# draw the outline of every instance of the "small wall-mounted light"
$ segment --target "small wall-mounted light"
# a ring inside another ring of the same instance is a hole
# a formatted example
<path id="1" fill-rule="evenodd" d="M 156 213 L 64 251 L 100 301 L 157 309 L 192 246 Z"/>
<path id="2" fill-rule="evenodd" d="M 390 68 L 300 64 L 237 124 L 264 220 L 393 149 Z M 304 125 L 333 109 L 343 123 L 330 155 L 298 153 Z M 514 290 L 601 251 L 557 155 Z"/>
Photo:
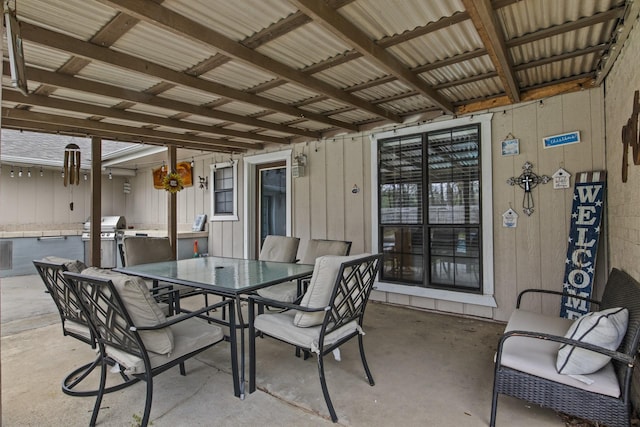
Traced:
<path id="1" fill-rule="evenodd" d="M 44 168 L 40 167 L 40 171 L 39 174 L 40 172 L 40 177 L 43 177 L 44 175 L 43 169 Z"/>
<path id="2" fill-rule="evenodd" d="M 16 177 L 15 176 L 14 170 L 12 165 L 11 167 L 10 174 L 11 179 L 12 178 Z"/>
<path id="3" fill-rule="evenodd" d="M 21 166 L 18 173 L 18 177 L 22 177 L 23 175 L 23 171 Z"/>
<path id="4" fill-rule="evenodd" d="M 193 156 L 192 159 L 190 163 L 191 168 L 193 169 L 195 166 L 195 162 Z"/>
<path id="5" fill-rule="evenodd" d="M 63 168 L 61 171 L 61 178 L 64 178 L 65 177 L 65 173 Z"/>
<path id="6" fill-rule="evenodd" d="M 30 168 L 28 168 L 27 173 L 27 177 L 30 178 L 31 178 L 32 174 L 31 176 L 31 172 Z"/>
<path id="7" fill-rule="evenodd" d="M 84 172 L 83 177 L 84 181 L 87 181 L 88 180 L 88 176 L 87 172 Z"/>
<path id="8" fill-rule="evenodd" d="M 108 179 L 110 180 L 114 179 L 113 178 L 112 170 L 110 169 L 109 168 Z"/>
<path id="9" fill-rule="evenodd" d="M 165 172 L 166 170 L 165 161 L 163 161 L 161 169 L 162 172 Z"/>

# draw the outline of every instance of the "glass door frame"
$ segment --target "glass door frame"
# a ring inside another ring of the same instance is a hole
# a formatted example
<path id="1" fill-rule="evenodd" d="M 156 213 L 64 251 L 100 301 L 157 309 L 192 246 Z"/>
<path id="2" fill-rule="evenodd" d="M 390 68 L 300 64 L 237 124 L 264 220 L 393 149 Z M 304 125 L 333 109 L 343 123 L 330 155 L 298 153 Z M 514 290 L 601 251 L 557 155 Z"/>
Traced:
<path id="1" fill-rule="evenodd" d="M 244 180 L 243 186 L 244 192 L 243 198 L 244 204 L 244 248 L 243 253 L 245 258 L 250 259 L 254 258 L 257 251 L 256 236 L 258 231 L 256 226 L 257 222 L 258 209 L 257 202 L 257 183 L 258 177 L 256 173 L 256 165 L 266 164 L 284 161 L 286 170 L 286 232 L 288 236 L 292 235 L 293 226 L 292 221 L 292 210 L 293 202 L 291 168 L 292 162 L 291 158 L 292 154 L 292 149 L 249 156 L 243 158 Z"/>

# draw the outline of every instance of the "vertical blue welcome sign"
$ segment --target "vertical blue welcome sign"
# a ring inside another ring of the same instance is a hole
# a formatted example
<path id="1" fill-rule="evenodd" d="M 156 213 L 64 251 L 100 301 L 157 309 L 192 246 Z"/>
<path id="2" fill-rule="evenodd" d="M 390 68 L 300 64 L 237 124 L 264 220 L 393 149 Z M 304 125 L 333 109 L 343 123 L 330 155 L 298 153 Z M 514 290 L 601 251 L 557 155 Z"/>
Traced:
<path id="1" fill-rule="evenodd" d="M 563 294 L 560 316 L 571 319 L 578 318 L 589 311 L 589 302 L 573 297 L 577 296 L 589 298 L 592 291 L 597 249 L 601 229 L 600 227 L 604 201 L 604 194 L 606 181 L 606 172 L 589 172 L 578 174 L 576 180 L 575 189 L 571 214 L 571 226 L 568 241 L 568 246 L 563 287 Z"/>

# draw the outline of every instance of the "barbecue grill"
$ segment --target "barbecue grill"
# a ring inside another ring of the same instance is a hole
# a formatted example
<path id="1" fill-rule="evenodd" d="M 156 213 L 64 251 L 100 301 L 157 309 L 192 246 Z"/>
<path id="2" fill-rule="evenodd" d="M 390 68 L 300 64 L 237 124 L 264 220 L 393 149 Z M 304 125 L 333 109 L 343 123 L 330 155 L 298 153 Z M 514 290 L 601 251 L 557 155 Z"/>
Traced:
<path id="1" fill-rule="evenodd" d="M 104 216 L 101 218 L 100 231 L 100 266 L 103 268 L 113 268 L 118 266 L 117 261 L 119 258 L 117 252 L 117 244 L 121 241 L 124 234 L 124 229 L 126 229 L 126 221 L 124 216 Z M 90 249 L 90 235 L 91 219 L 89 218 L 84 224 L 83 228 L 82 239 L 84 243 L 85 262 L 88 266 L 91 262 Z"/>

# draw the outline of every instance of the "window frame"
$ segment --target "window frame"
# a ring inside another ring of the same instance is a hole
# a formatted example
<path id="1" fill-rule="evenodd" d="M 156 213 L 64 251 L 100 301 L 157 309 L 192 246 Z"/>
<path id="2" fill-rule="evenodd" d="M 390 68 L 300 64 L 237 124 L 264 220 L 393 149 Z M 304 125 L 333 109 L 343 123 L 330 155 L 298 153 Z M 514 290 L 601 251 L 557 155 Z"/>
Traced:
<path id="1" fill-rule="evenodd" d="M 211 213 L 210 220 L 211 222 L 220 221 L 238 221 L 238 179 L 237 166 L 238 162 L 234 160 L 235 161 L 229 162 L 216 163 L 210 165 L 210 180 L 209 178 L 210 185 Z M 215 204 L 215 174 L 217 170 L 221 170 L 227 168 L 232 168 L 233 190 L 232 188 L 233 200 L 233 212 L 230 214 L 225 213 L 216 215 Z"/>
<path id="2" fill-rule="evenodd" d="M 378 140 L 415 134 L 419 134 L 474 124 L 480 124 L 480 160 L 480 184 L 482 189 L 481 200 L 481 223 L 482 243 L 481 254 L 482 293 L 477 293 L 439 288 L 418 287 L 413 284 L 405 284 L 376 281 L 376 290 L 386 292 L 433 299 L 497 307 L 494 296 L 493 237 L 492 169 L 491 164 L 492 154 L 491 145 L 491 124 L 492 112 L 458 119 L 436 121 L 419 125 L 372 134 L 370 138 L 371 142 L 371 180 L 372 184 L 371 199 L 371 232 L 372 244 L 377 248 L 379 240 L 380 220 L 379 216 L 378 149 Z"/>

